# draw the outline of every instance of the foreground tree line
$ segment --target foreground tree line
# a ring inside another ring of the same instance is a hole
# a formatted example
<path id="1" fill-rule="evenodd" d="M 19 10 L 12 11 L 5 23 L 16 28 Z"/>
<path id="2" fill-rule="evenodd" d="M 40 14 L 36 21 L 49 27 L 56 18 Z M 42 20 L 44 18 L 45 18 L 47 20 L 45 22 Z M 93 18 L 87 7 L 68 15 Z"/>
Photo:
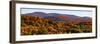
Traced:
<path id="1" fill-rule="evenodd" d="M 35 35 L 48 34 L 59 34 L 72 33 L 87 33 L 92 32 L 92 22 L 87 22 L 89 21 L 85 22 L 81 22 L 77 23 L 73 22 L 64 22 L 58 21 L 60 22 L 55 22 L 50 20 L 39 17 L 30 16 L 26 16 L 22 15 L 21 18 L 21 35 Z"/>

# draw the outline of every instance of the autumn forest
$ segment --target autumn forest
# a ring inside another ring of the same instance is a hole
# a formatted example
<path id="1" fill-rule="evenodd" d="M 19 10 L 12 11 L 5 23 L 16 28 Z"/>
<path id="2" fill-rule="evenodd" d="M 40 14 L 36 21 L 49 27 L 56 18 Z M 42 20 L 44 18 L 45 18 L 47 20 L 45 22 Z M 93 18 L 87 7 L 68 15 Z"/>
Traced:
<path id="1" fill-rule="evenodd" d="M 77 33 L 88 33 L 92 32 L 92 18 L 90 17 L 83 17 L 72 15 L 65 14 L 67 15 L 64 14 L 52 13 L 35 12 L 31 13 L 23 14 L 21 16 L 21 35 L 36 35 L 51 34 L 62 34 Z"/>

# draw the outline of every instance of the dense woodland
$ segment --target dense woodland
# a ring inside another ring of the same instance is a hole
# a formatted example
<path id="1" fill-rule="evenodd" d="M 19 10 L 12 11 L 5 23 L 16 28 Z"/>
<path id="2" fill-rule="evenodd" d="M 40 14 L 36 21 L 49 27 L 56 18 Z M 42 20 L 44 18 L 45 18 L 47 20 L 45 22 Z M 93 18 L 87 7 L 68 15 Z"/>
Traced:
<path id="1" fill-rule="evenodd" d="M 92 32 L 92 22 L 88 21 L 84 22 L 77 22 L 79 23 L 73 22 L 66 22 L 58 21 L 60 22 L 55 22 L 51 20 L 46 19 L 41 17 L 32 16 L 28 16 L 22 15 L 21 18 L 21 35 L 36 35 L 49 34 L 63 34 L 67 33 L 65 34 L 74 33 L 87 33 Z"/>

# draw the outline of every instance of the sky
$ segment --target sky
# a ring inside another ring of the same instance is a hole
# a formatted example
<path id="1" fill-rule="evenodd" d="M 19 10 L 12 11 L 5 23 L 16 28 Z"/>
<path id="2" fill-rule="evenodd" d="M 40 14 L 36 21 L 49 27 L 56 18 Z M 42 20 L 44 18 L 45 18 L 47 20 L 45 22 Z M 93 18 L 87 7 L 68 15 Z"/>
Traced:
<path id="1" fill-rule="evenodd" d="M 35 12 L 39 12 L 50 13 L 54 13 L 65 14 L 74 15 L 82 17 L 92 17 L 92 11 L 88 10 L 66 10 L 62 9 L 64 10 L 60 9 L 46 9 L 34 8 L 21 8 L 21 14 L 25 14 Z"/>

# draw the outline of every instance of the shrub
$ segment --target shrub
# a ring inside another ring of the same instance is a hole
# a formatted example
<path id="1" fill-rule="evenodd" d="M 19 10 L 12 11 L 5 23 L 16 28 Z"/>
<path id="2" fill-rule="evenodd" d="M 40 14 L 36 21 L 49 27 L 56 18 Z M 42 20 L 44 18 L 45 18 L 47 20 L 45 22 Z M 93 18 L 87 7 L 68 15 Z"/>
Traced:
<path id="1" fill-rule="evenodd" d="M 48 30 L 46 29 L 40 29 L 38 32 L 38 34 L 48 34 Z"/>

